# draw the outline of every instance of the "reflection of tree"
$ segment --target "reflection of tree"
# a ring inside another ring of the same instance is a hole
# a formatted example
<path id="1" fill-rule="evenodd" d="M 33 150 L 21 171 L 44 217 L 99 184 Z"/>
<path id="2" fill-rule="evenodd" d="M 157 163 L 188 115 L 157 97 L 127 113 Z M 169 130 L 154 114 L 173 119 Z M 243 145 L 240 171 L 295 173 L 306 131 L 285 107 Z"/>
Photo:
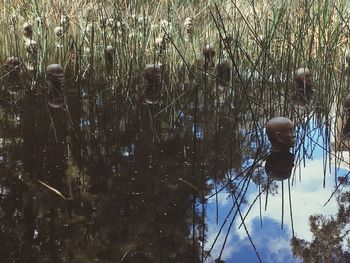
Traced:
<path id="1" fill-rule="evenodd" d="M 87 94 L 77 94 L 75 81 L 66 81 L 68 109 L 53 109 L 48 106 L 43 95 L 37 93 L 36 89 L 25 92 L 20 104 L 22 108 L 20 123 L 17 127 L 6 124 L 1 131 L 9 139 L 8 160 L 1 165 L 1 176 L 0 235 L 5 245 L 0 248 L 2 259 L 9 262 L 13 259 L 22 262 L 134 262 L 200 262 L 201 254 L 205 255 L 200 244 L 206 243 L 205 197 L 215 185 L 207 185 L 208 180 L 227 185 L 234 192 L 239 190 L 226 172 L 234 169 L 235 174 L 241 174 L 239 179 L 246 180 L 242 171 L 243 155 L 252 154 L 249 145 L 243 143 L 247 139 L 244 133 L 238 130 L 239 121 L 231 118 L 231 106 L 225 105 L 220 110 L 207 98 L 208 107 L 213 107 L 213 112 L 205 109 L 204 105 L 196 105 L 192 100 L 182 108 L 183 115 L 174 126 L 170 127 L 167 117 L 172 114 L 166 111 L 159 114 L 160 108 L 156 105 L 145 105 L 137 102 L 129 103 L 106 92 L 104 96 L 97 96 L 91 87 L 87 88 L 81 83 Z M 192 133 L 201 129 L 202 133 L 197 135 Z M 39 180 L 47 185 L 39 184 Z"/>
<path id="2" fill-rule="evenodd" d="M 310 229 L 313 235 L 312 241 L 308 242 L 302 239 L 295 237 L 291 240 L 291 243 L 294 255 L 303 259 L 303 262 L 338 262 L 349 262 L 350 258 L 350 252 L 344 247 L 349 248 L 349 239 L 348 235 L 349 231 L 347 226 L 350 218 L 350 208 L 348 203 L 350 192 L 344 192 L 339 195 L 337 199 L 339 206 L 337 216 L 328 218 L 322 215 L 313 215 L 309 217 Z"/>
<path id="3" fill-rule="evenodd" d="M 14 260 L 26 262 L 91 262 L 97 259 L 101 262 L 178 262 L 200 262 L 198 239 L 192 240 L 190 224 L 198 224 L 200 215 L 197 210 L 196 219 L 192 218 L 192 200 L 193 189 L 178 178 L 191 183 L 191 174 L 184 158 L 184 150 L 190 143 L 192 137 L 177 131 L 163 135 L 159 128 L 159 121 L 151 116 L 147 105 L 135 112 L 127 108 L 110 106 L 96 107 L 94 110 L 97 117 L 93 125 L 86 125 L 79 130 L 80 115 L 76 108 L 71 112 L 72 126 L 65 110 L 48 108 L 43 99 L 30 92 L 24 97 L 23 107 L 25 110 L 21 120 L 21 135 L 23 142 L 16 151 L 12 151 L 9 162 L 1 166 L 1 202 L 0 217 L 1 229 L 0 236 L 5 245 L 0 248 L 3 262 Z M 51 189 L 38 184 L 36 180 L 40 180 L 70 199 L 64 200 Z M 71 155 L 67 158 L 68 142 Z"/>

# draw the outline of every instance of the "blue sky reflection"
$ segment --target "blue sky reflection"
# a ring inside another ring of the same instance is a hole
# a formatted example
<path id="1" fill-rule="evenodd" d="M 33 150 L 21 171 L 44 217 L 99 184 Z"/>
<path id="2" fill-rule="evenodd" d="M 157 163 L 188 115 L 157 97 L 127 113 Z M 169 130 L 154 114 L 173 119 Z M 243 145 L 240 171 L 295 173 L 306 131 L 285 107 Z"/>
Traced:
<path id="1" fill-rule="evenodd" d="M 312 241 L 312 234 L 309 228 L 309 215 L 321 214 L 327 217 L 336 215 L 338 206 L 334 197 L 325 207 L 324 205 L 334 190 L 335 178 L 335 169 L 324 168 L 323 151 L 320 147 L 312 148 L 312 159 L 306 159 L 304 164 L 294 167 L 295 171 L 293 179 L 291 179 L 291 187 L 293 223 L 295 236 L 303 239 L 307 241 Z M 265 193 L 262 197 L 262 228 L 260 225 L 260 208 L 258 202 L 254 205 L 245 221 L 247 229 L 252 239 L 263 262 L 271 262 L 275 263 L 282 262 L 287 263 L 302 262 L 297 258 L 293 258 L 290 244 L 290 240 L 292 236 L 292 222 L 290 214 L 289 198 L 288 193 L 288 181 L 284 180 L 284 199 L 283 230 L 281 229 L 282 207 L 282 182 L 277 182 L 278 186 L 278 192 L 275 196 L 269 195 L 267 208 L 264 212 L 265 198 Z M 243 227 L 239 228 L 241 221 L 238 214 L 229 232 L 221 258 L 227 262 L 253 263 L 259 261 Z M 233 205 L 233 201 L 227 192 L 221 192 L 218 194 L 219 216 L 219 221 L 216 225 L 216 209 L 215 196 L 208 201 L 207 212 L 208 235 L 207 238 L 206 250 L 211 247 L 218 233 L 220 228 Z M 230 223 L 235 210 L 233 211 L 215 244 L 211 253 L 212 257 L 205 262 L 213 262 L 220 254 L 228 229 Z M 248 204 L 252 204 L 258 193 L 258 187 L 251 182 L 245 198 Z M 245 215 L 249 207 L 245 204 L 241 209 L 242 215 Z M 346 170 L 342 169 L 338 169 L 337 176 L 341 176 L 346 174 Z M 326 179 L 326 187 L 323 189 L 323 184 L 324 174 Z M 323 140 L 318 135 L 314 141 Z"/>

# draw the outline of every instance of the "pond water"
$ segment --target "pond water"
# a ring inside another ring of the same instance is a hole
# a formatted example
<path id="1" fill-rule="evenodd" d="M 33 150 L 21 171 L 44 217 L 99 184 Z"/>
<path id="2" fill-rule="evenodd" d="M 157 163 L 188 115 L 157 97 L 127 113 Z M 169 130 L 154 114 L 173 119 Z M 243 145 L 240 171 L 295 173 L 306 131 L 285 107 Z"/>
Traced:
<path id="1" fill-rule="evenodd" d="M 348 178 L 348 169 L 341 168 L 332 161 L 338 157 L 334 152 L 325 154 L 324 143 L 324 138 L 321 134 L 323 129 L 308 123 L 310 130 L 315 130 L 309 137 L 312 146 L 304 152 L 304 156 L 296 162 L 291 172 L 291 177 L 284 181 L 275 181 L 273 193 L 266 196 L 266 191 L 261 197 L 262 188 L 250 182 L 245 195 L 246 202 L 240 209 L 243 216 L 248 215 L 244 221 L 245 229 L 239 216 L 233 221 L 232 227 L 227 226 L 232 222 L 233 215 L 236 210 L 230 211 L 235 205 L 235 200 L 229 192 L 223 191 L 218 194 L 219 220 L 216 219 L 216 204 L 213 198 L 209 199 L 207 208 L 208 238 L 208 244 L 212 249 L 213 254 L 219 255 L 228 262 L 259 262 L 257 252 L 262 262 L 308 262 L 316 259 L 320 262 L 347 262 L 348 250 L 347 240 L 349 228 L 346 222 L 339 228 L 340 206 L 344 205 L 344 197 L 341 202 L 340 196 L 346 194 L 349 189 L 346 185 L 339 185 L 339 178 Z M 300 255 L 300 246 L 292 242 L 293 237 L 302 240 L 304 245 L 304 249 Z M 310 217 L 320 217 L 316 224 L 318 229 L 312 229 Z M 218 237 L 220 227 L 225 224 L 220 237 Z M 314 251 L 309 252 L 313 256 L 306 257 L 305 255 L 309 249 Z M 327 250 L 331 251 L 332 258 L 327 257 Z M 325 158 L 331 157 L 332 162 L 325 162 Z M 340 239 L 332 244 L 329 239 Z M 304 256 L 304 261 L 295 255 Z M 344 253 L 339 254 L 339 247 Z M 232 231 L 226 236 L 229 228 Z M 338 231 L 330 229 L 330 225 Z M 305 244 L 313 244 L 311 248 Z M 316 242 L 318 248 L 313 247 Z M 224 223 L 227 217 L 229 222 Z M 331 238 L 332 234 L 337 236 Z"/>
<path id="2" fill-rule="evenodd" d="M 348 262 L 349 217 L 347 175 L 346 148 L 339 153 L 333 138 L 336 119 L 327 115 L 320 116 L 311 110 L 294 108 L 294 113 L 279 99 L 279 104 L 261 107 L 247 102 L 247 98 L 238 94 L 230 94 L 218 99 L 195 86 L 181 88 L 165 87 L 167 95 L 162 95 L 160 104 L 145 104 L 141 94 L 138 98 L 130 90 L 114 88 L 106 90 L 101 82 L 97 93 L 91 93 L 91 83 L 76 83 L 74 78 L 68 78 L 66 86 L 66 106 L 49 105 L 45 90 L 45 83 L 38 81 L 24 92 L 13 94 L 3 90 L 2 97 L 0 140 L 1 151 L 0 166 L 0 248 L 1 262 L 244 262 Z M 285 162 L 284 156 L 271 157 L 264 126 L 270 116 L 283 114 L 293 117 L 298 142 Z M 282 180 L 270 180 L 265 172 L 266 161 L 275 158 L 272 165 L 291 175 Z"/>

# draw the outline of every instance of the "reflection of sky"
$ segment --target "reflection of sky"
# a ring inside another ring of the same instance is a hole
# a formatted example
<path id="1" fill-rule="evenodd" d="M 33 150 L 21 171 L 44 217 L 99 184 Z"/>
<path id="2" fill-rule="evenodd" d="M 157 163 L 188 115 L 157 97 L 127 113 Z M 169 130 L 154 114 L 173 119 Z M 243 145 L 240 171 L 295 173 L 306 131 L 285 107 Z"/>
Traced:
<path id="1" fill-rule="evenodd" d="M 326 187 L 323 188 L 324 169 L 323 150 L 319 147 L 309 147 L 306 151 L 312 151 L 312 159 L 305 159 L 305 165 L 302 163 L 296 168 L 291 187 L 293 223 L 295 236 L 306 240 L 307 241 L 312 241 L 312 234 L 309 229 L 309 215 L 321 214 L 325 216 L 336 215 L 338 206 L 334 197 L 325 207 L 324 205 L 330 196 L 334 188 L 334 166 L 332 169 L 326 168 Z M 265 193 L 262 197 L 262 229 L 260 225 L 260 209 L 258 201 L 253 207 L 245 221 L 246 227 L 263 262 L 300 262 L 298 258 L 293 258 L 290 244 L 290 240 L 292 236 L 292 225 L 290 213 L 288 190 L 288 180 L 284 181 L 284 210 L 283 231 L 281 228 L 282 206 L 282 183 L 278 182 L 278 192 L 275 196 L 269 195 L 267 208 L 264 212 L 265 198 Z M 238 228 L 241 222 L 238 214 L 235 220 L 228 236 L 221 258 L 227 262 L 233 262 L 248 263 L 259 262 L 252 246 L 247 237 L 244 227 Z M 210 248 L 225 218 L 232 206 L 233 202 L 229 197 L 227 193 L 222 192 L 218 195 L 219 211 L 219 222 L 217 226 L 216 219 L 215 196 L 208 201 L 207 213 L 208 235 L 206 249 Z M 226 226 L 223 230 L 212 251 L 212 259 L 214 260 L 219 255 L 226 235 L 228 231 Z M 258 188 L 252 182 L 246 195 L 247 204 L 251 204 L 254 200 L 258 193 Z M 322 138 L 318 134 L 314 134 L 313 139 L 323 146 Z M 242 206 L 241 211 L 243 216 L 247 213 L 248 206 Z M 337 176 L 346 174 L 346 170 L 338 170 Z M 230 224 L 233 215 L 234 211 L 225 226 Z M 214 262 L 210 260 L 206 262 Z"/>
<path id="2" fill-rule="evenodd" d="M 299 262 L 292 258 L 289 243 L 291 232 L 286 225 L 282 232 L 280 225 L 280 202 L 278 202 L 277 209 L 272 209 L 276 211 L 275 218 L 271 217 L 264 217 L 263 222 L 263 228 L 260 227 L 259 210 L 253 209 L 250 214 L 250 217 L 246 219 L 246 225 L 261 258 L 263 262 Z M 252 263 L 259 262 L 252 246 L 246 235 L 243 227 L 237 231 L 240 221 L 237 216 L 228 237 L 221 258 L 228 262 Z M 213 242 L 232 205 L 231 199 L 226 199 L 227 194 L 221 192 L 218 197 L 219 205 L 219 224 L 216 225 L 215 201 L 213 197 L 208 204 L 207 212 L 208 216 L 207 221 L 208 226 L 207 249 L 209 249 Z M 219 255 L 226 235 L 228 231 L 228 226 L 231 222 L 234 211 L 233 211 L 213 249 L 211 254 L 213 260 Z M 252 192 L 248 197 L 248 201 L 252 201 L 257 193 Z M 268 210 L 274 207 L 270 202 Z M 241 213 L 245 214 L 246 208 L 243 208 Z M 210 259 L 208 262 L 212 262 Z"/>

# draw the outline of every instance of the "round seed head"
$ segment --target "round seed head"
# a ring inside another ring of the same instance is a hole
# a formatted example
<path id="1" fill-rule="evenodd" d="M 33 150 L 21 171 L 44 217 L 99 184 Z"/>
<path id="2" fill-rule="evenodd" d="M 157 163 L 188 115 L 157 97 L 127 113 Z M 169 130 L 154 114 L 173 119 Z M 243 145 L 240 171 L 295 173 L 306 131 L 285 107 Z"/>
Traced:
<path id="1" fill-rule="evenodd" d="M 6 69 L 8 72 L 19 71 L 20 67 L 20 61 L 18 57 L 9 57 L 6 61 L 5 63 Z"/>
<path id="2" fill-rule="evenodd" d="M 36 54 L 37 52 L 37 42 L 35 40 L 31 40 L 29 39 L 25 41 L 25 47 L 28 53 L 32 54 Z"/>
<path id="3" fill-rule="evenodd" d="M 36 22 L 39 27 L 43 22 L 43 18 L 41 16 L 37 16 L 35 19 Z"/>
<path id="4" fill-rule="evenodd" d="M 184 27 L 187 28 L 192 27 L 193 23 L 193 19 L 191 17 L 187 17 L 184 22 Z"/>
<path id="5" fill-rule="evenodd" d="M 29 22 L 25 22 L 23 26 L 23 33 L 26 38 L 31 38 L 33 34 L 32 24 Z"/>
<path id="6" fill-rule="evenodd" d="M 59 38 L 63 37 L 64 32 L 64 28 L 60 26 L 56 27 L 55 26 L 54 32 L 57 38 Z"/>
<path id="7" fill-rule="evenodd" d="M 164 40 L 163 37 L 157 37 L 155 40 L 155 45 L 158 46 L 162 46 Z"/>

